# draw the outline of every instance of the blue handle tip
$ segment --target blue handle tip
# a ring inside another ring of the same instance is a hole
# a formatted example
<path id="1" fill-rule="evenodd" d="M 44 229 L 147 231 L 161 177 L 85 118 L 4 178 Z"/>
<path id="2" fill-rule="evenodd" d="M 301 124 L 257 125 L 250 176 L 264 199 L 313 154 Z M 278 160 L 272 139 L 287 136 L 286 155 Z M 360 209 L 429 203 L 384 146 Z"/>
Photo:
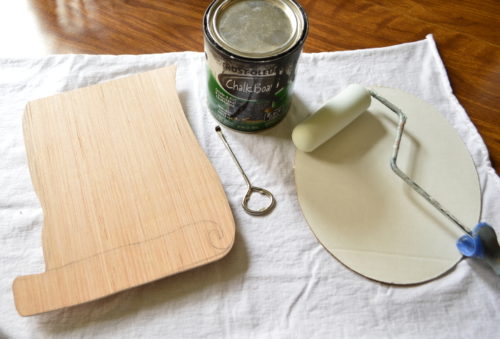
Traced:
<path id="1" fill-rule="evenodd" d="M 472 236 L 468 235 L 464 235 L 458 239 L 457 244 L 456 243 L 458 249 L 464 256 L 480 258 L 484 257 L 484 246 L 479 236 L 478 235 Z"/>

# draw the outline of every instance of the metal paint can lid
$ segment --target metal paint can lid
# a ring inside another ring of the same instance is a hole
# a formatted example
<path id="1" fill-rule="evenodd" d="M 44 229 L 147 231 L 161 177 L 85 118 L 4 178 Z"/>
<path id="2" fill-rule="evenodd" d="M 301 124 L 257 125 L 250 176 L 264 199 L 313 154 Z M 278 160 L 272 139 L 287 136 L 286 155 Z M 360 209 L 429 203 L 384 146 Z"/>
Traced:
<path id="1" fill-rule="evenodd" d="M 294 0 L 215 0 L 206 13 L 206 28 L 207 32 L 215 42 L 225 50 L 238 56 L 255 59 L 268 58 L 287 52 L 300 42 L 307 28 L 305 14 L 300 6 Z"/>

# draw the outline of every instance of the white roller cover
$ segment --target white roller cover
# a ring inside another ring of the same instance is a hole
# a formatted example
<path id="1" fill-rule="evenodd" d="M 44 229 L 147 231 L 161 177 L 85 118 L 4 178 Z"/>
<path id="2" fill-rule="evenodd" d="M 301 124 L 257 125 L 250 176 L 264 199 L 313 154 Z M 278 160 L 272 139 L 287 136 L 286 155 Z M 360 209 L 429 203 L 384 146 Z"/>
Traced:
<path id="1" fill-rule="evenodd" d="M 292 133 L 292 138 L 293 142 L 297 148 L 305 152 L 310 152 L 324 143 L 348 125 L 369 107 L 371 102 L 371 97 L 367 89 L 362 86 L 356 84 L 352 84 L 330 100 L 321 108 L 315 113 L 296 126 Z"/>

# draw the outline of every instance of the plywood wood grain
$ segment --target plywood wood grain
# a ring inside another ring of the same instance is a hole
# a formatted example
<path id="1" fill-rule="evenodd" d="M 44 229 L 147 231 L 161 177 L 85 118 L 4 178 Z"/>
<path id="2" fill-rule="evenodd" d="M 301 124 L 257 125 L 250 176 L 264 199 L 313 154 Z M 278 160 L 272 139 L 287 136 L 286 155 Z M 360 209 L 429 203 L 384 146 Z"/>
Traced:
<path id="1" fill-rule="evenodd" d="M 82 303 L 214 261 L 225 255 L 232 247 L 235 229 L 233 217 L 218 176 L 200 147 L 185 117 L 175 89 L 175 67 L 171 66 L 34 101 L 27 105 L 23 121 L 26 147 L 33 184 L 44 210 L 43 243 L 46 272 L 16 278 L 13 287 L 16 305 L 20 314 L 29 315 Z"/>

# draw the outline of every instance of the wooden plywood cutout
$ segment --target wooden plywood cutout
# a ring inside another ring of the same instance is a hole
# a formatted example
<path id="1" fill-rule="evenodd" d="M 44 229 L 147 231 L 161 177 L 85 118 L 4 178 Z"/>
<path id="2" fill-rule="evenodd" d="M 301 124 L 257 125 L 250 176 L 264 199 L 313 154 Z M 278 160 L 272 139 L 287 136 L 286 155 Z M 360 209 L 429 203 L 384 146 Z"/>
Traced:
<path id="1" fill-rule="evenodd" d="M 17 310 L 22 315 L 31 315 L 90 301 L 214 261 L 224 256 L 233 246 L 235 230 L 234 220 L 219 178 L 198 143 L 185 117 L 175 89 L 175 65 L 29 102 L 23 120 L 25 141 L 32 180 L 44 212 L 42 239 L 46 269 L 44 273 L 17 277 L 12 285 Z"/>
<path id="2" fill-rule="evenodd" d="M 463 232 L 414 191 L 392 172 L 389 163 L 399 117 L 376 100 L 372 100 L 370 108 L 342 131 L 312 153 L 305 153 L 297 150 L 295 166 L 296 183 L 300 205 L 313 232 L 324 247 L 336 258 L 352 270 L 368 278 L 387 283 L 402 284 L 413 284 L 428 281 L 441 275 L 454 267 L 462 257 L 455 246 L 456 241 Z M 403 91 L 387 88 L 373 88 L 376 92 L 403 110 L 408 118 L 399 153 L 398 166 L 460 220 L 471 228 L 477 224 L 481 211 L 479 181 L 472 159 L 457 133 L 434 107 Z"/>

